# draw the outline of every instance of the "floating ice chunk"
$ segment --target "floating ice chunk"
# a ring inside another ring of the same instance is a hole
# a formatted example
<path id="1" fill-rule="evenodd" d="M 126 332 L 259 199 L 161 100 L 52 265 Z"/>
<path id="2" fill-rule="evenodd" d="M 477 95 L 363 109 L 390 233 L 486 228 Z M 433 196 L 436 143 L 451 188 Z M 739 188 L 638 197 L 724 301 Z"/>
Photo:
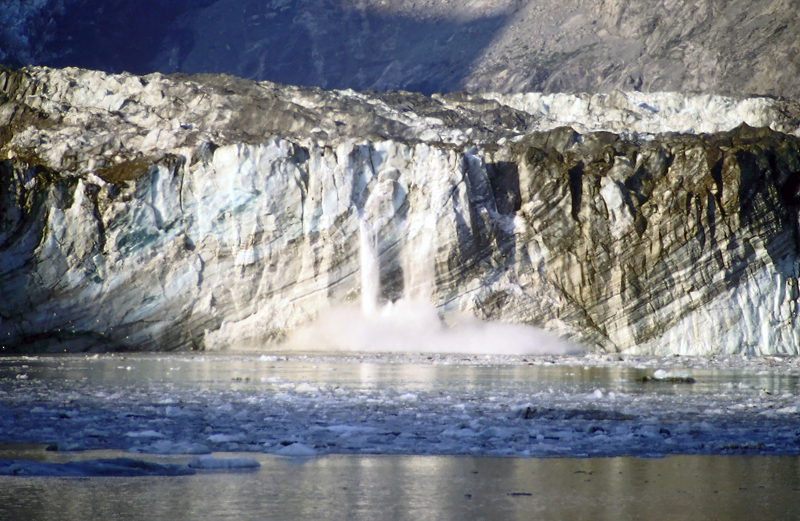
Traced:
<path id="1" fill-rule="evenodd" d="M 507 416 L 510 418 L 519 418 L 528 419 L 532 418 L 536 411 L 536 407 L 530 402 L 523 404 L 519 404 L 511 407 L 510 414 Z"/>
<path id="2" fill-rule="evenodd" d="M 30 412 L 32 414 L 46 414 L 50 412 L 49 410 L 43 407 L 39 406 L 32 408 Z"/>
<path id="3" fill-rule="evenodd" d="M 296 386 L 295 390 L 297 393 L 310 394 L 314 394 L 319 392 L 319 388 L 311 385 L 306 382 L 304 382 Z"/>
<path id="4" fill-rule="evenodd" d="M 284 456 L 299 457 L 306 457 L 315 456 L 317 453 L 315 449 L 307 445 L 300 443 L 293 443 L 293 444 L 285 446 L 278 450 L 276 454 Z"/>
<path id="5" fill-rule="evenodd" d="M 459 438 L 473 438 L 478 436 L 480 434 L 469 428 L 448 428 L 441 432 L 442 436 L 447 436 Z"/>
<path id="6" fill-rule="evenodd" d="M 244 435 L 240 433 L 241 434 L 215 434 L 208 436 L 207 440 L 214 443 L 218 443 L 237 442 L 244 440 Z"/>
<path id="7" fill-rule="evenodd" d="M 276 356 L 265 355 L 261 355 L 259 359 L 260 361 L 265 362 L 275 362 L 280 361 L 280 357 Z"/>
<path id="8" fill-rule="evenodd" d="M 658 382 L 683 383 L 694 383 L 695 379 L 688 373 L 666 371 L 662 369 L 658 369 L 653 373 L 652 377 L 646 376 L 641 378 L 641 382 L 649 382 L 653 381 Z"/>
<path id="9" fill-rule="evenodd" d="M 153 430 L 147 430 L 143 431 L 136 431 L 128 432 L 124 435 L 127 437 L 138 438 L 162 438 L 165 436 L 161 433 Z"/>
<path id="10" fill-rule="evenodd" d="M 191 414 L 180 407 L 167 406 L 165 410 L 165 415 L 168 417 L 172 417 L 187 416 Z"/>
<path id="11" fill-rule="evenodd" d="M 698 424 L 695 426 L 699 429 L 703 431 L 710 431 L 714 430 L 714 426 L 710 423 L 705 421 L 703 421 Z"/>
<path id="12" fill-rule="evenodd" d="M 24 374 L 20 374 L 16 375 L 16 379 L 19 380 L 25 380 L 29 379 L 29 378 L 28 374 L 22 373 Z"/>
<path id="13" fill-rule="evenodd" d="M 413 393 L 406 393 L 396 398 L 400 401 L 410 402 L 417 401 L 419 396 Z"/>
<path id="14" fill-rule="evenodd" d="M 248 458 L 229 458 L 217 459 L 210 456 L 204 456 L 193 460 L 189 463 L 189 467 L 195 469 L 215 470 L 220 469 L 243 469 L 258 468 L 262 465 L 254 459 Z"/>
<path id="15" fill-rule="evenodd" d="M 590 400 L 591 399 L 602 399 L 604 396 L 603 390 L 597 389 L 594 392 L 589 395 Z"/>
<path id="16" fill-rule="evenodd" d="M 506 439 L 512 437 L 520 431 L 518 429 L 495 427 L 494 426 L 486 429 L 480 433 L 480 437 L 485 438 L 497 438 Z"/>
<path id="17" fill-rule="evenodd" d="M 201 443 L 187 442 L 179 442 L 174 446 L 172 454 L 209 454 L 211 451 L 207 445 Z"/>
<path id="18" fill-rule="evenodd" d="M 170 440 L 162 439 L 150 445 L 144 447 L 140 446 L 132 447 L 128 449 L 128 453 L 140 453 L 163 454 L 169 454 L 174 444 Z"/>
<path id="19" fill-rule="evenodd" d="M 363 426 L 341 425 L 334 425 L 327 427 L 328 431 L 338 434 L 344 437 L 350 436 L 357 433 L 371 433 L 378 430 L 372 427 Z"/>
<path id="20" fill-rule="evenodd" d="M 639 437 L 646 438 L 652 440 L 659 440 L 662 438 L 661 433 L 661 428 L 657 425 L 644 425 L 636 428 L 636 433 Z"/>

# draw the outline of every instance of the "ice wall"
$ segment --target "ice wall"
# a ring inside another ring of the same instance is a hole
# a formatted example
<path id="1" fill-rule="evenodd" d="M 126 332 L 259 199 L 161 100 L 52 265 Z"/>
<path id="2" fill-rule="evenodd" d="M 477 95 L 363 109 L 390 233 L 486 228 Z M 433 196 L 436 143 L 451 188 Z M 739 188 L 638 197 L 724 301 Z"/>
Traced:
<path id="1" fill-rule="evenodd" d="M 593 130 L 619 128 L 627 111 L 580 109 L 586 98 L 529 97 L 547 105 L 554 129 L 548 130 L 540 112 L 499 96 L 458 94 L 433 99 L 410 93 L 370 94 L 295 88 L 215 76 L 186 78 L 117 76 L 80 69 L 0 71 L 0 159 L 0 336 L 5 351 L 112 349 L 217 349 L 273 346 L 331 309 L 359 303 L 367 290 L 376 309 L 412 297 L 425 302 L 446 325 L 464 317 L 535 326 L 590 349 L 669 353 L 797 353 L 799 142 L 790 104 L 773 100 L 707 101 L 715 111 L 729 103 L 733 114 L 714 118 L 715 134 L 645 134 L 653 129 L 686 132 L 686 121 L 702 121 L 703 97 L 684 97 L 679 111 L 677 96 L 617 99 L 615 107 L 637 105 L 652 119 L 623 133 L 583 132 L 561 127 L 572 113 L 585 116 L 573 126 Z M 362 277 L 365 240 L 377 259 L 374 276 Z M 504 350 L 502 338 L 489 336 L 482 343 L 488 352 Z M 769 123 L 775 129 L 744 126 L 742 121 Z"/>

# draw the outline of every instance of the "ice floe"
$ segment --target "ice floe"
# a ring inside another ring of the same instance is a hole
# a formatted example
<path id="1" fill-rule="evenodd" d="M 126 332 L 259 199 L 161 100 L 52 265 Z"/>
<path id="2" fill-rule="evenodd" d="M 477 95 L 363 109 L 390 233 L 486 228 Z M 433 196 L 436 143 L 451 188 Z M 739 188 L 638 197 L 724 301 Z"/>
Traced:
<path id="1" fill-rule="evenodd" d="M 13 358 L 0 359 L 0 443 L 35 443 L 60 451 L 119 449 L 133 454 L 196 455 L 225 452 L 263 452 L 285 457 L 311 457 L 332 454 L 447 454 L 536 457 L 623 456 L 661 456 L 671 454 L 800 454 L 800 398 L 796 387 L 800 361 L 791 358 L 697 357 L 626 357 L 592 354 L 573 356 L 369 355 L 300 355 L 262 359 L 254 355 L 199 356 L 155 354 L 130 357 L 148 371 L 122 383 L 105 369 L 118 363 L 114 356 Z M 20 381 L 14 377 L 22 363 L 31 365 L 31 379 Z M 160 366 L 179 367 L 174 376 L 155 377 Z M 14 472 L 8 463 L 4 472 Z"/>

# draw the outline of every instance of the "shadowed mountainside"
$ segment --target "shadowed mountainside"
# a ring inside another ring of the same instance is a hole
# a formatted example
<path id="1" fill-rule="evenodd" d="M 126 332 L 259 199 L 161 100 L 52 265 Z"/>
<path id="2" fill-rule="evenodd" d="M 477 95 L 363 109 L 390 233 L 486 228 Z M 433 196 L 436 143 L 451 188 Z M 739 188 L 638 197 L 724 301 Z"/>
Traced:
<path id="1" fill-rule="evenodd" d="M 460 90 L 510 92 L 597 92 L 623 90 L 700 92 L 730 95 L 756 94 L 797 98 L 800 94 L 800 26 L 796 22 L 798 1 L 699 0 L 694 2 L 611 0 L 462 0 L 454 3 L 429 0 L 244 0 L 192 0 L 184 2 L 149 0 L 133 3 L 117 0 L 40 0 L 33 2 L 10 1 L 0 8 L 0 61 L 9 65 L 40 64 L 60 67 L 69 65 L 115 72 L 223 72 L 251 79 L 329 88 L 402 89 L 427 93 Z"/>
<path id="2" fill-rule="evenodd" d="M 373 10 L 367 6 L 327 0 L 253 1 L 204 0 L 186 3 L 165 3 L 159 0 L 147 0 L 133 4 L 117 0 L 78 0 L 68 3 L 62 11 L 43 11 L 41 17 L 53 16 L 49 23 L 30 24 L 31 40 L 48 40 L 29 61 L 56 67 L 75 66 L 98 70 L 144 74 L 155 71 L 191 73 L 222 72 L 246 78 L 296 85 L 379 90 L 398 89 L 427 93 L 461 89 L 474 61 L 507 21 L 501 14 L 454 20 L 452 16 L 424 16 Z M 13 65 L 24 65 L 24 59 L 7 60 Z"/>

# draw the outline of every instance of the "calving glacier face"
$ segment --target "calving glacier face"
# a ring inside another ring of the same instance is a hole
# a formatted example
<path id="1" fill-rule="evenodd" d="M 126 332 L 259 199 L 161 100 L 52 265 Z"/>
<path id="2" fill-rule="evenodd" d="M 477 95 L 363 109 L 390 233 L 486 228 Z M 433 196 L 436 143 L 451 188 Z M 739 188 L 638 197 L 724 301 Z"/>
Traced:
<path id="1" fill-rule="evenodd" d="M 277 345 L 320 317 L 343 317 L 361 305 L 365 315 L 385 316 L 395 310 L 399 323 L 420 325 L 432 314 L 447 325 L 489 339 L 465 351 L 548 352 L 574 349 L 545 337 L 526 337 L 513 349 L 492 333 L 470 324 L 475 318 L 537 327 L 591 349 L 670 353 L 797 353 L 799 143 L 790 104 L 777 101 L 625 94 L 561 97 L 454 94 L 429 98 L 407 92 L 372 94 L 287 87 L 223 77 L 112 76 L 90 71 L 35 69 L 0 74 L 1 169 L 0 290 L 11 297 L 0 302 L 0 337 L 6 350 L 167 349 L 237 349 Z M 303 343 L 293 336 L 294 347 L 319 348 L 319 335 Z M 437 350 L 414 336 L 408 350 Z M 380 341 L 351 342 L 370 350 Z M 717 134 L 691 134 L 706 127 Z"/>

